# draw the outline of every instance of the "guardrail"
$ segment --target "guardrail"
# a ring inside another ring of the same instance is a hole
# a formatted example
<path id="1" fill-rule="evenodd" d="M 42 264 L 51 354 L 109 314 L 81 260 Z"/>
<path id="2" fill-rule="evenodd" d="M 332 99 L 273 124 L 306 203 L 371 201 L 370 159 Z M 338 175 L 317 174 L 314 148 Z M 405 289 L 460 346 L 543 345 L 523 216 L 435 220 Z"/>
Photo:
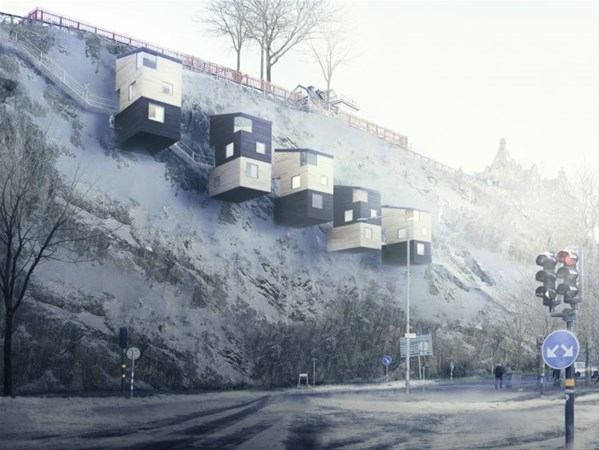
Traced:
<path id="1" fill-rule="evenodd" d="M 204 155 L 199 154 L 187 145 L 182 142 L 183 141 L 178 141 L 169 148 L 179 150 L 193 163 L 199 166 L 207 168 L 214 168 L 215 163 L 214 158 L 210 158 Z"/>

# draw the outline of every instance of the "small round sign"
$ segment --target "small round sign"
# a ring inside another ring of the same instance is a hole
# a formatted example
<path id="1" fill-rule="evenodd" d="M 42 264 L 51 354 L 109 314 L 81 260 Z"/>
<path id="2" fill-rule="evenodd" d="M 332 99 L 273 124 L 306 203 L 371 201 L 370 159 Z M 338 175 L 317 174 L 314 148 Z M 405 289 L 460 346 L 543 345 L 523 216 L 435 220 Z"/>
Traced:
<path id="1" fill-rule="evenodd" d="M 390 365 L 392 361 L 392 357 L 388 355 L 384 355 L 382 359 L 382 364 L 386 366 L 388 366 Z"/>
<path id="2" fill-rule="evenodd" d="M 127 351 L 126 353 L 127 357 L 128 358 L 132 360 L 136 360 L 141 356 L 141 352 L 140 351 L 137 347 L 130 347 Z"/>
<path id="3" fill-rule="evenodd" d="M 580 346 L 578 339 L 572 332 L 564 329 L 560 329 L 549 334 L 545 339 L 542 346 L 542 354 L 544 362 L 550 367 L 554 369 L 564 369 L 570 366 L 576 361 L 579 354 Z"/>

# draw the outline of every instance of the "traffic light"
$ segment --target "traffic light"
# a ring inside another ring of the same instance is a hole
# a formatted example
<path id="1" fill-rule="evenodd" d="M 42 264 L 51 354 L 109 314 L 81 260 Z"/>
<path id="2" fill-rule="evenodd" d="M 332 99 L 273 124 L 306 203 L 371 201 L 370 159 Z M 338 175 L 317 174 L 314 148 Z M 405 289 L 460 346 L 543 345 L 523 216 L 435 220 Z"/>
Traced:
<path id="1" fill-rule="evenodd" d="M 557 297 L 556 283 L 557 279 L 556 268 L 557 264 L 557 260 L 554 254 L 549 252 L 538 255 L 536 259 L 536 264 L 544 268 L 537 272 L 535 277 L 537 281 L 544 283 L 535 290 L 535 295 L 543 300 L 543 305 L 549 307 L 551 311 L 552 308 L 560 304 L 561 302 Z"/>
<path id="2" fill-rule="evenodd" d="M 557 272 L 557 277 L 559 281 L 557 288 L 557 294 L 563 295 L 564 303 L 575 304 L 581 301 L 579 294 L 580 289 L 579 286 L 578 255 L 572 251 L 566 250 L 562 250 L 557 253 L 557 259 L 561 266 Z"/>

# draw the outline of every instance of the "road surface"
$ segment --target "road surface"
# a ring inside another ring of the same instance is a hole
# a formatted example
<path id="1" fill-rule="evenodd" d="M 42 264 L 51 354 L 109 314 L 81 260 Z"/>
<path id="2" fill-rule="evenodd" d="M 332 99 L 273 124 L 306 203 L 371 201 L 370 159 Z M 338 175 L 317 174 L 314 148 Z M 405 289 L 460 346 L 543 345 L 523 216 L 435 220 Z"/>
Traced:
<path id="1" fill-rule="evenodd" d="M 403 390 L 391 387 L 384 389 L 355 388 L 340 389 L 325 387 L 313 389 L 274 391 L 244 391 L 190 395 L 165 395 L 131 399 L 113 398 L 21 398 L 0 400 L 0 449 L 192 449 L 378 449 L 563 449 L 563 396 L 556 390 L 541 398 L 531 387 L 520 391 L 494 390 L 491 381 L 470 381 L 416 388 L 408 398 Z M 581 393 L 576 402 L 576 449 L 599 450 L 599 390 Z"/>

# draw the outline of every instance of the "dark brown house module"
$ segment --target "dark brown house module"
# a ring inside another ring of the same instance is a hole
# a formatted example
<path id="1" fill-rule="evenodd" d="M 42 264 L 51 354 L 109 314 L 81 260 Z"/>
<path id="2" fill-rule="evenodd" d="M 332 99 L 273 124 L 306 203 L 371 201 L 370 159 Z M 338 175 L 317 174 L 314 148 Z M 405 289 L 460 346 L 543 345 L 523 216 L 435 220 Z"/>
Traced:
<path id="1" fill-rule="evenodd" d="M 210 145 L 214 148 L 215 160 L 215 167 L 211 172 L 209 178 L 209 188 L 210 196 L 222 200 L 236 202 L 242 202 L 271 192 L 272 128 L 271 122 L 243 113 L 222 114 L 210 117 Z"/>
<path id="2" fill-rule="evenodd" d="M 334 210 L 333 227 L 328 234 L 327 245 L 327 251 L 340 251 L 349 250 L 353 251 L 372 250 L 380 250 L 382 241 L 380 199 L 380 193 L 374 190 L 355 186 L 343 186 L 335 185 L 334 190 Z"/>

